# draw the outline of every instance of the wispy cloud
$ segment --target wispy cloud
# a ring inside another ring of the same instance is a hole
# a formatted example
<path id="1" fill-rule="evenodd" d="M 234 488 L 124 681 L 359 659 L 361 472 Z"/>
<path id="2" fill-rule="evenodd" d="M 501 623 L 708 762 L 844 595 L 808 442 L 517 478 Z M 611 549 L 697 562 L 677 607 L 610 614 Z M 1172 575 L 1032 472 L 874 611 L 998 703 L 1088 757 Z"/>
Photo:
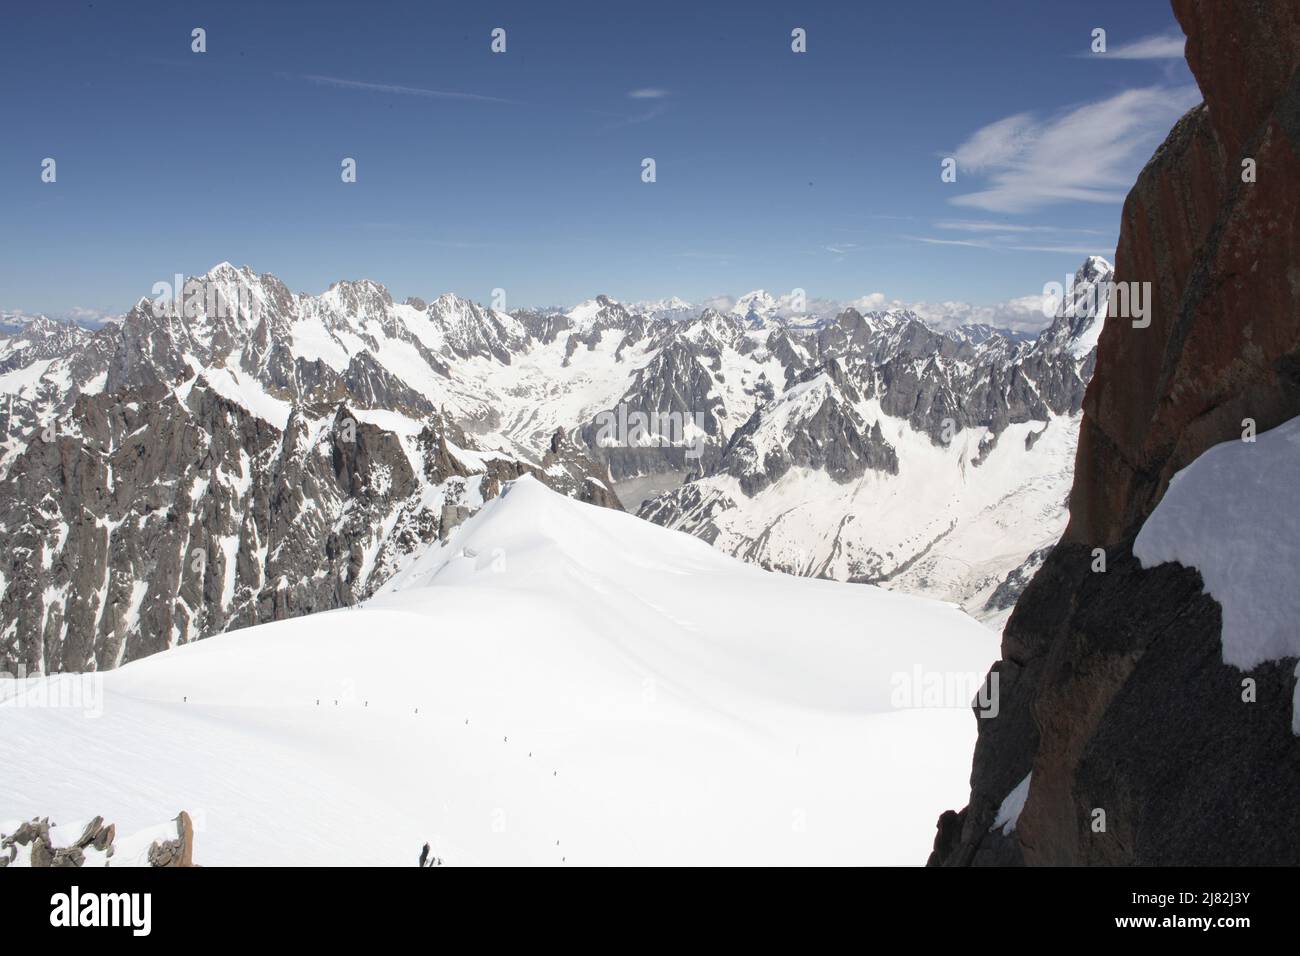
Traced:
<path id="1" fill-rule="evenodd" d="M 658 103 L 646 111 L 606 124 L 605 129 L 613 129 L 646 122 L 655 118 L 664 113 L 666 109 L 666 104 Z"/>
<path id="2" fill-rule="evenodd" d="M 1015 224 L 987 221 L 957 220 L 948 220 L 934 223 L 935 228 L 967 232 L 1032 232 L 1047 231 L 1052 227 Z"/>
<path id="3" fill-rule="evenodd" d="M 976 131 L 955 152 L 958 176 L 987 176 L 988 188 L 951 198 L 953 204 L 992 212 L 1022 213 L 1050 205 L 1068 202 L 1121 203 L 1142 164 L 1179 116 L 1200 100 L 1198 90 L 1191 84 L 1171 87 L 1161 86 L 1127 90 L 1107 99 L 1073 108 L 1050 119 L 1023 112 L 1001 119 Z"/>
<path id="4" fill-rule="evenodd" d="M 902 237 L 911 241 L 934 245 L 961 246 L 979 248 L 995 248 L 994 244 L 986 240 L 968 240 L 946 239 L 934 237 L 906 235 Z"/>
<path id="5" fill-rule="evenodd" d="M 391 84 L 367 82 L 312 74 L 304 74 L 301 79 L 318 85 L 380 93 L 439 99 L 486 102 L 513 105 L 520 105 L 518 101 L 499 97 L 459 91 L 447 91 Z"/>
<path id="6" fill-rule="evenodd" d="M 606 124 L 603 129 L 614 129 L 643 123 L 651 120 L 665 113 L 669 105 L 665 101 L 671 96 L 670 91 L 660 88 L 647 87 L 634 89 L 627 92 L 627 98 L 640 101 L 651 101 L 643 111 L 629 116 L 622 116 Z"/>
<path id="7" fill-rule="evenodd" d="M 1110 235 L 1102 230 L 1062 227 L 1054 225 L 1038 225 L 1016 224 L 983 220 L 945 220 L 934 223 L 935 228 L 968 232 L 1056 233 L 1057 234 Z"/>
<path id="8" fill-rule="evenodd" d="M 928 245 L 957 246 L 995 251 L 1061 253 L 1088 255 L 1112 255 L 1118 238 L 1112 231 L 1045 224 L 1015 223 L 987 220 L 951 219 L 933 223 L 934 229 L 966 235 L 966 239 L 937 235 L 902 235 L 903 239 Z"/>
<path id="9" fill-rule="evenodd" d="M 929 236 L 907 235 L 901 237 L 910 241 L 932 245 L 965 247 L 996 251 L 1031 252 L 1088 255 L 1112 255 L 1116 244 L 1115 240 L 1100 240 L 1093 244 L 1072 244 L 1048 241 L 1040 244 L 1028 243 L 1021 238 L 1009 236 L 992 236 L 984 238 L 963 240 Z"/>
<path id="10" fill-rule="evenodd" d="M 1020 113 L 1001 119 L 978 130 L 965 141 L 956 152 L 959 172 L 980 172 L 992 167 L 1004 166 L 1029 149 L 1040 132 L 1039 125 L 1030 113 Z"/>
<path id="11" fill-rule="evenodd" d="M 1113 257 L 1116 242 L 1112 240 L 1109 244 L 1101 243 L 1094 245 L 1018 245 L 1006 247 L 1014 251 L 1067 254 L 1084 255 L 1102 255 L 1108 259 Z"/>
<path id="12" fill-rule="evenodd" d="M 1152 35 L 1115 48 L 1109 49 L 1103 54 L 1083 53 L 1077 55 L 1090 57 L 1134 60 L 1147 59 L 1180 59 L 1184 57 L 1185 38 L 1180 31 L 1166 34 Z"/>
<path id="13" fill-rule="evenodd" d="M 118 313 L 103 309 L 75 306 L 63 313 L 67 318 L 78 321 L 100 322 L 107 318 L 114 317 Z"/>

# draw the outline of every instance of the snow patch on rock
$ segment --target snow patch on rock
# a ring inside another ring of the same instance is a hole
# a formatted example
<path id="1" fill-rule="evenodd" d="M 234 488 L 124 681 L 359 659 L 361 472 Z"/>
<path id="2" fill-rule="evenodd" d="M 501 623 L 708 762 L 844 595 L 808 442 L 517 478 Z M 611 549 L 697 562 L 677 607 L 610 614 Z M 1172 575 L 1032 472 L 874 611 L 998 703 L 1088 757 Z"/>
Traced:
<path id="1" fill-rule="evenodd" d="M 1300 474 L 1300 421 L 1300 416 L 1256 437 L 1256 441 L 1234 440 L 1212 447 L 1173 477 L 1165 494 L 1138 534 L 1132 550 L 1145 569 L 1171 561 L 1199 570 L 1206 590 L 1222 607 L 1222 650 L 1224 662 L 1246 671 L 1268 661 L 1300 657 L 1300 507 L 1295 494 L 1296 475 Z M 1300 694 L 1298 690 L 1292 728 L 1300 734 Z"/>
<path id="2" fill-rule="evenodd" d="M 990 828 L 990 832 L 999 829 L 1005 837 L 1015 830 L 1020 815 L 1026 803 L 1032 776 L 1031 771 L 1007 796 L 1000 806 L 994 822 Z"/>

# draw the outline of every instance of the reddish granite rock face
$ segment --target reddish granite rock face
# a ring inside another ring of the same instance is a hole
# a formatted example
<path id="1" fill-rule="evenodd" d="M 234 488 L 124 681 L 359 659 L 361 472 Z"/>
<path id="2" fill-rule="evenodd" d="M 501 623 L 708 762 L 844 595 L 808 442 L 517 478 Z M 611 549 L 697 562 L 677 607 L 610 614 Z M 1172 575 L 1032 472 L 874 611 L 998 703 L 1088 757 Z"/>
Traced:
<path id="1" fill-rule="evenodd" d="M 1125 203 L 1116 260 L 1116 282 L 1152 282 L 1152 322 L 1143 330 L 1117 317 L 1109 320 L 1098 345 L 1097 372 L 1087 393 L 1067 540 L 1100 545 L 1116 544 L 1152 511 L 1172 475 L 1211 445 L 1241 435 L 1243 418 L 1254 418 L 1261 432 L 1300 412 L 1294 355 L 1300 335 L 1300 120 L 1296 65 L 1300 60 L 1300 3 L 1240 0 L 1232 3 L 1177 0 L 1174 9 L 1188 35 L 1187 56 L 1207 102 L 1185 116 L 1147 166 Z M 1242 183 L 1242 161 L 1254 159 L 1256 182 Z"/>
<path id="2" fill-rule="evenodd" d="M 1215 131 L 1229 156 L 1241 155 L 1254 133 L 1268 120 L 1276 105 L 1279 95 L 1293 80 L 1296 62 L 1300 57 L 1300 5 L 1293 0 L 1239 0 L 1229 3 L 1200 0 L 1174 0 L 1173 9 L 1188 38 L 1185 54 L 1212 115 Z"/>
<path id="3" fill-rule="evenodd" d="M 1172 563 L 1144 571 L 1132 554 L 1132 540 L 1163 494 L 1172 475 L 1217 442 L 1239 438 L 1248 417 L 1261 432 L 1300 414 L 1300 0 L 1174 0 L 1174 10 L 1187 35 L 1187 57 L 1206 101 L 1182 118 L 1144 169 L 1124 205 L 1114 281 L 1151 283 L 1150 326 L 1134 329 L 1131 319 L 1111 316 L 1100 338 L 1095 374 L 1085 397 L 1069 528 L 1017 604 L 1003 636 L 999 715 L 979 722 L 969 806 L 940 818 L 931 864 L 1300 864 L 1300 830 L 1292 809 L 1300 784 L 1300 743 L 1290 730 L 1296 660 L 1272 662 L 1245 673 L 1222 662 L 1220 605 L 1203 592 L 1200 573 Z M 990 830 L 1000 803 L 1032 771 L 1026 802 L 1014 831 Z M 1242 703 L 1241 680 L 1249 675 L 1257 683 L 1258 702 Z M 1106 573 L 1091 572 L 1095 547 L 1106 550 Z M 1242 182 L 1244 159 L 1254 159 L 1255 182 Z M 1105 830 L 1094 827 L 1098 810 L 1105 811 Z"/>

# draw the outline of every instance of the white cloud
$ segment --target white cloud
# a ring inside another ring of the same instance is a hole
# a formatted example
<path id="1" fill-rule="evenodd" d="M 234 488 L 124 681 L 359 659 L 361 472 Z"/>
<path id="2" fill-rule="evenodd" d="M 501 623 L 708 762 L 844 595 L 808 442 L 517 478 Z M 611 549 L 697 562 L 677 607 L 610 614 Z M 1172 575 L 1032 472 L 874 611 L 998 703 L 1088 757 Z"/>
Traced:
<path id="1" fill-rule="evenodd" d="M 78 323 L 97 325 L 116 317 L 120 313 L 102 309 L 75 306 L 63 313 L 63 317 Z"/>
<path id="2" fill-rule="evenodd" d="M 976 172 L 992 167 L 996 168 L 1009 163 L 1031 146 L 1038 128 L 1031 114 L 1021 113 L 1001 119 L 978 130 L 961 145 L 956 153 L 959 172 Z"/>
<path id="3" fill-rule="evenodd" d="M 1113 49 L 1108 49 L 1105 54 L 1080 54 L 1084 55 L 1120 59 L 1166 59 L 1173 58 L 1180 59 L 1184 58 L 1185 37 L 1178 32 L 1168 34 L 1153 35 Z"/>
<path id="4" fill-rule="evenodd" d="M 1044 226 L 1034 226 L 975 220 L 947 220 L 934 223 L 936 228 L 966 232 L 1031 232 L 1050 231 L 1052 227 Z"/>
<path id="5" fill-rule="evenodd" d="M 1195 85 L 1172 87 L 1153 87 L 1128 90 L 1104 100 L 1078 107 L 1044 120 L 1023 112 L 997 121 L 975 132 L 956 151 L 958 177 L 987 174 L 988 187 L 952 198 L 952 204 L 993 212 L 1020 213 L 1064 202 L 1121 203 L 1140 168 L 1177 119 L 1200 99 Z"/>
<path id="6" fill-rule="evenodd" d="M 626 95 L 630 98 L 639 99 L 656 99 L 663 98 L 669 95 L 667 90 L 656 88 L 640 88 L 629 91 Z"/>
<path id="7" fill-rule="evenodd" d="M 1084 229 L 1051 225 L 1036 225 L 1016 224 L 983 220 L 945 220 L 934 223 L 935 228 L 968 232 L 1046 233 L 1092 235 L 1109 235 L 1102 230 Z"/>
<path id="8" fill-rule="evenodd" d="M 984 239 L 963 240 L 909 235 L 902 237 L 910 240 L 933 245 L 960 246 L 979 248 L 995 248 L 994 242 Z"/>
<path id="9" fill-rule="evenodd" d="M 960 219 L 938 221 L 933 224 L 936 229 L 968 234 L 969 238 L 949 238 L 941 236 L 905 235 L 901 238 L 930 245 L 955 246 L 998 251 L 1059 253 L 1112 256 L 1118 239 L 1112 231 L 1041 224 L 1010 223 L 985 220 L 969 220 Z"/>
<path id="10" fill-rule="evenodd" d="M 1084 256 L 1101 255 L 1105 258 L 1110 259 L 1114 257 L 1114 251 L 1116 243 L 1112 241 L 1108 246 L 1103 243 L 1092 245 L 1032 245 L 1026 246 L 1018 245 L 1007 247 L 1014 251 L 1054 253 L 1084 255 Z"/>
<path id="11" fill-rule="evenodd" d="M 909 236 L 902 238 L 931 245 L 966 247 L 998 251 L 1033 252 L 1090 255 L 1101 255 L 1112 258 L 1117 240 L 1099 239 L 1091 244 L 1068 244 L 1067 240 L 1057 239 L 1029 245 L 1020 236 L 1003 235 L 963 240 L 924 236 Z"/>

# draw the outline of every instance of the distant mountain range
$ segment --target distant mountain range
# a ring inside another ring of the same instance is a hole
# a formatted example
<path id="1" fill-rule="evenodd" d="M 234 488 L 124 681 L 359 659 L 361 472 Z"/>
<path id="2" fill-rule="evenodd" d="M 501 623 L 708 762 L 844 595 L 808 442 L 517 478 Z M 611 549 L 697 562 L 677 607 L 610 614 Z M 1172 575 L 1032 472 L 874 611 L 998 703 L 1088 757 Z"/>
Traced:
<path id="1" fill-rule="evenodd" d="M 833 322 L 838 315 L 850 309 L 862 312 L 880 311 L 897 312 L 910 311 L 926 324 L 936 329 L 967 337 L 984 337 L 996 333 L 1013 341 L 1030 341 L 1046 322 L 1041 310 L 1042 298 L 1030 296 L 1014 302 L 1017 328 L 994 324 L 982 318 L 997 313 L 995 307 L 978 307 L 959 302 L 918 303 L 911 307 L 896 303 L 885 303 L 882 296 L 870 296 L 848 301 L 807 298 L 796 292 L 776 294 L 759 288 L 738 297 L 717 297 L 696 305 L 677 297 L 632 303 L 629 308 L 657 319 L 680 320 L 692 318 L 707 308 L 736 317 L 750 328 L 765 329 L 780 327 L 814 329 Z"/>
<path id="2" fill-rule="evenodd" d="M 0 310 L 0 336 L 11 336 L 18 333 L 31 322 L 38 319 L 54 321 L 60 324 L 70 324 L 92 331 L 107 325 L 121 321 L 121 316 L 87 312 L 81 315 L 57 317 L 53 319 L 43 314 L 36 314 L 20 311 Z"/>
<path id="3" fill-rule="evenodd" d="M 660 319 L 677 321 L 692 318 L 708 308 L 738 316 L 754 328 L 770 328 L 778 326 L 813 327 L 829 322 L 846 309 L 853 308 L 863 311 L 901 311 L 896 302 L 884 310 L 872 301 L 876 296 L 848 301 L 811 299 L 801 302 L 794 292 L 777 295 L 758 289 L 737 297 L 715 297 L 698 304 L 675 296 L 631 303 L 626 306 L 632 312 Z M 961 335 L 985 335 L 995 332 L 1013 340 L 1031 340 L 1037 332 L 981 321 L 980 317 L 994 310 L 958 302 L 947 302 L 930 306 L 919 302 L 913 310 L 928 324 Z M 53 316 L 16 310 L 0 310 L 0 336 L 13 335 L 34 319 L 47 319 L 64 324 L 73 324 L 91 331 L 122 321 L 122 316 L 90 310 L 78 310 L 66 315 Z M 1037 297 L 1029 296 L 1020 303 L 1022 315 L 1016 317 L 1038 325 Z M 574 311 L 569 307 L 553 307 L 528 311 L 563 313 Z"/>

